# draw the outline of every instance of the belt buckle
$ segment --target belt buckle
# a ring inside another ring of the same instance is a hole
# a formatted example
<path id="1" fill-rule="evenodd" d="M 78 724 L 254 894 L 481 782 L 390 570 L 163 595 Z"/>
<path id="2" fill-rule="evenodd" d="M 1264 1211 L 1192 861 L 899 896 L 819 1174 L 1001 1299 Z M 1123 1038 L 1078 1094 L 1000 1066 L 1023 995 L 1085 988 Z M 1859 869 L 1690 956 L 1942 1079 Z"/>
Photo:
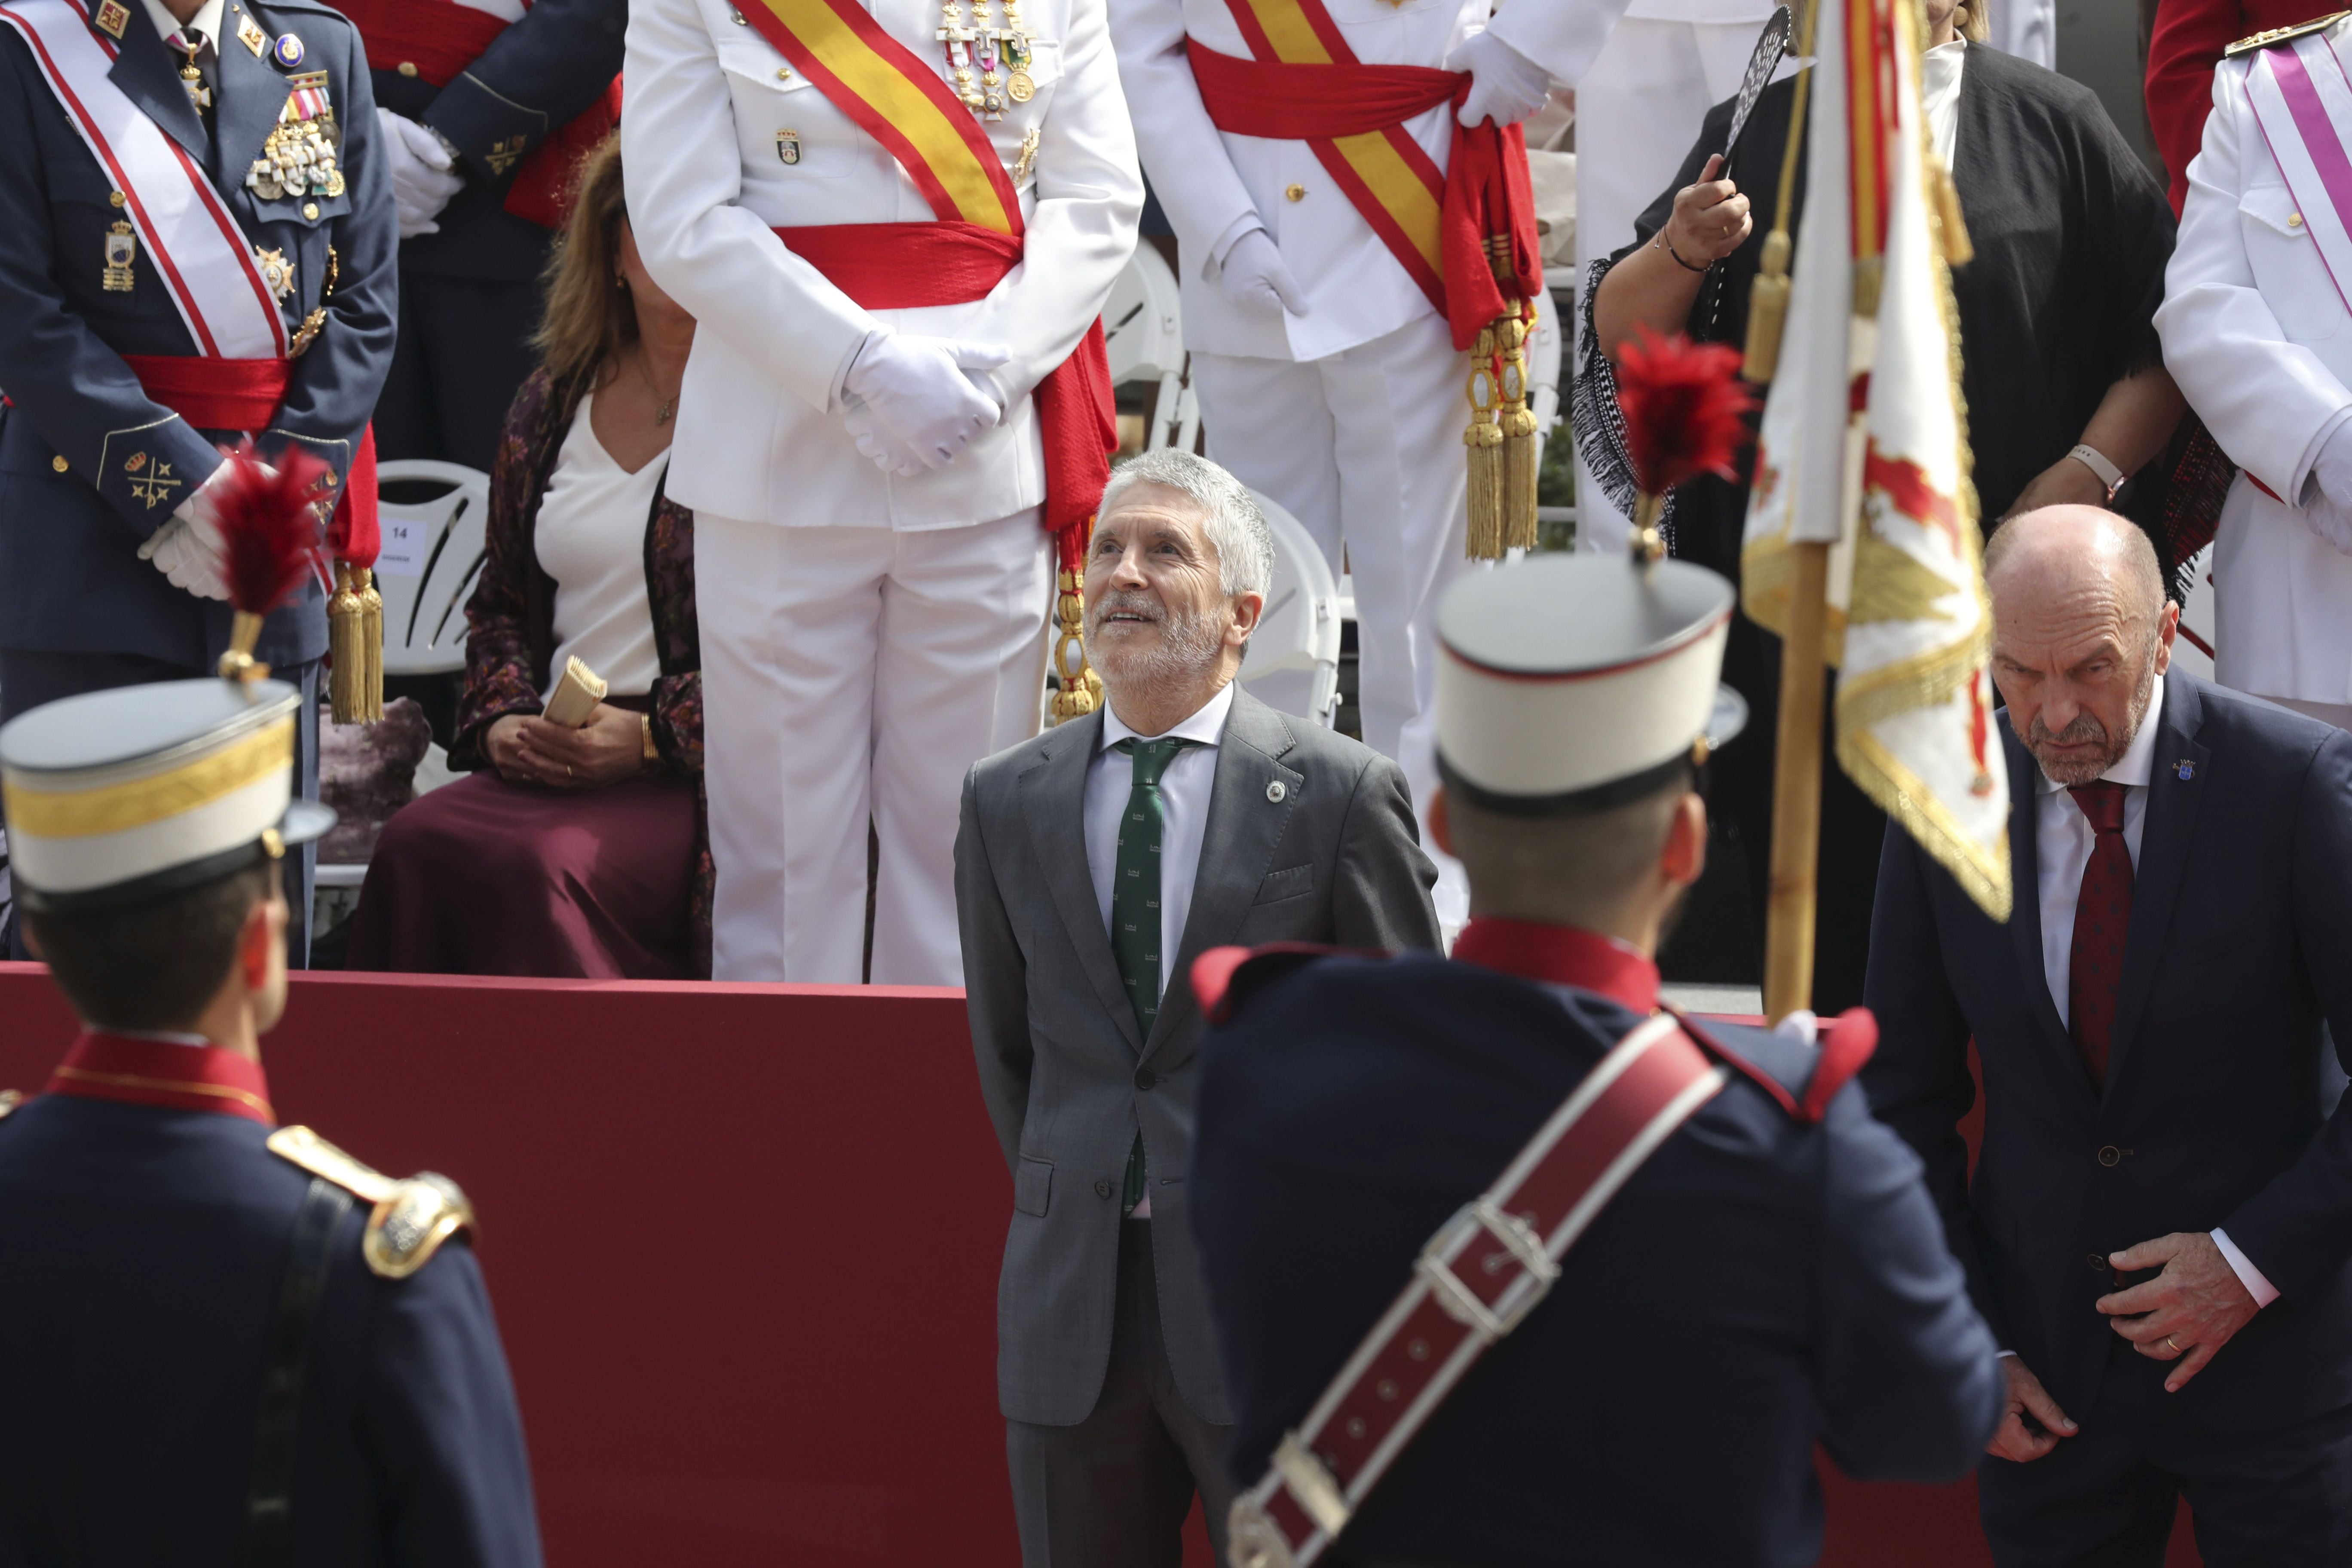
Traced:
<path id="1" fill-rule="evenodd" d="M 1500 1209 L 1489 1197 L 1481 1197 L 1459 1211 L 1429 1239 L 1415 1264 L 1415 1273 L 1426 1283 L 1441 1309 L 1490 1342 L 1509 1334 L 1547 1293 L 1560 1273 L 1540 1238 L 1526 1222 Z M 1522 1267 L 1521 1278 L 1507 1287 L 1497 1304 L 1503 1310 L 1492 1309 L 1462 1281 L 1443 1256 L 1480 1228 L 1494 1237 Z"/>

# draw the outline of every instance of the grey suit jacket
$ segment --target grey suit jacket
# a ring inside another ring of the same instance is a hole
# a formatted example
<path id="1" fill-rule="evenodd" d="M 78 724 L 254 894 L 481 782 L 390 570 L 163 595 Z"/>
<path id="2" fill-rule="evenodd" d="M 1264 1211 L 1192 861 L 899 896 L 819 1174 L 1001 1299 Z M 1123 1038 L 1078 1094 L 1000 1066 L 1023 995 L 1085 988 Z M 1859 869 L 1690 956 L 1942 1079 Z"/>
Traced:
<path id="1" fill-rule="evenodd" d="M 1161 1331 L 1175 1382 L 1190 1410 L 1209 1423 L 1232 1422 L 1185 1197 L 1203 1024 L 1188 980 L 1193 959 L 1213 946 L 1298 940 L 1370 949 L 1436 949 L 1441 938 L 1430 895 L 1436 870 L 1420 847 L 1409 789 L 1398 766 L 1358 742 L 1277 711 L 1237 691 L 1222 740 L 1190 913 L 1150 1038 L 1140 1038 L 1089 875 L 1082 823 L 1085 780 L 1102 732 L 1100 714 L 1071 722 L 975 764 L 966 778 L 956 851 L 956 884 L 970 1019 L 983 1095 L 1013 1178 L 1014 1202 L 999 1290 L 999 1401 L 1006 1417 L 1043 1425 L 1075 1425 L 1093 1411 L 1105 1374 L 1112 1331 L 1123 1171 L 1139 1128 L 1145 1144 Z"/>

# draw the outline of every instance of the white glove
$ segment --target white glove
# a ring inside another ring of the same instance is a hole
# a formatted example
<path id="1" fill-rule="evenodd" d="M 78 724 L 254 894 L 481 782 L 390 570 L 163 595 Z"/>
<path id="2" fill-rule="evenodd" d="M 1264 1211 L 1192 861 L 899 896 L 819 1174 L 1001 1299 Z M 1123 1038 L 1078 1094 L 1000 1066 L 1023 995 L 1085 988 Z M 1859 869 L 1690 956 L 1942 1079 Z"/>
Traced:
<path id="1" fill-rule="evenodd" d="M 466 182 L 447 147 L 430 130 L 414 121 L 380 107 L 376 110 L 383 149 L 396 205 L 400 239 L 438 232 L 437 215 Z"/>
<path id="2" fill-rule="evenodd" d="M 2311 479 L 2316 481 L 2315 495 L 2307 485 L 2305 504 L 2299 509 L 2308 526 L 2337 552 L 2352 556 L 2352 420 L 2336 427 L 2312 463 Z"/>
<path id="3" fill-rule="evenodd" d="M 869 334 L 845 375 L 845 422 L 863 453 L 887 472 L 908 476 L 936 469 L 952 461 L 973 438 L 998 424 L 1003 410 L 996 394 L 966 372 L 993 370 L 1008 363 L 1011 351 L 997 345 L 973 344 L 882 329 Z"/>
<path id="4" fill-rule="evenodd" d="M 1549 72 L 1487 31 L 1481 31 L 1469 37 L 1447 57 L 1444 68 L 1456 73 L 1468 72 L 1474 79 L 1458 118 L 1463 125 L 1475 127 L 1491 117 L 1499 127 L 1526 120 L 1547 103 L 1551 88 Z"/>
<path id="5" fill-rule="evenodd" d="M 1303 317 L 1310 312 L 1310 303 L 1267 232 L 1262 227 L 1248 230 L 1228 248 L 1218 276 L 1220 289 L 1226 300 L 1239 307 L 1257 306 Z"/>

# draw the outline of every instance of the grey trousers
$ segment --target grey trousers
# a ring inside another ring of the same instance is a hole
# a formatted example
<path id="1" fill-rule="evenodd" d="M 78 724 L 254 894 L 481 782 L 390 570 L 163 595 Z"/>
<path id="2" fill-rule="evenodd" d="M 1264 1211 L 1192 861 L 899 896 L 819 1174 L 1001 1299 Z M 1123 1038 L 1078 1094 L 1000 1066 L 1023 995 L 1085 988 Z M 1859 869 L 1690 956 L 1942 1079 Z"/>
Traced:
<path id="1" fill-rule="evenodd" d="M 1198 1490 L 1219 1565 L 1225 1563 L 1226 1517 L 1236 1489 L 1225 1473 L 1224 1452 L 1232 1427 L 1205 1423 L 1184 1405 L 1170 1369 L 1160 1331 L 1149 1220 L 1129 1220 L 1121 1227 L 1113 1335 L 1102 1389 L 1092 1413 L 1075 1426 L 1056 1426 L 1007 1420 L 1008 1458 L 1024 1568 L 1181 1568 L 1183 1521 Z"/>

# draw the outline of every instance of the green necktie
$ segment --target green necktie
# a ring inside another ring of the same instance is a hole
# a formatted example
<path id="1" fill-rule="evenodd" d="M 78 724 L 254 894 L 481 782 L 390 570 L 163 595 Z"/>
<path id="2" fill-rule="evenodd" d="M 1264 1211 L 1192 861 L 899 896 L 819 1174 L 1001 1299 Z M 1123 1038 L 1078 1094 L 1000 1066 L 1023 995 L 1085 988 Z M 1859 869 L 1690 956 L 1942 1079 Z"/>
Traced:
<path id="1" fill-rule="evenodd" d="M 1157 1016 L 1161 994 L 1162 930 L 1160 860 L 1165 813 L 1159 782 L 1180 751 L 1197 742 L 1171 736 L 1146 742 L 1131 737 L 1116 742 L 1116 749 L 1132 758 L 1132 784 L 1117 840 L 1109 933 L 1118 970 L 1128 989 L 1141 1036 L 1148 1043 Z M 1124 1180 L 1123 1210 L 1132 1211 L 1143 1195 L 1146 1174 L 1144 1149 L 1139 1132 L 1131 1149 Z"/>

